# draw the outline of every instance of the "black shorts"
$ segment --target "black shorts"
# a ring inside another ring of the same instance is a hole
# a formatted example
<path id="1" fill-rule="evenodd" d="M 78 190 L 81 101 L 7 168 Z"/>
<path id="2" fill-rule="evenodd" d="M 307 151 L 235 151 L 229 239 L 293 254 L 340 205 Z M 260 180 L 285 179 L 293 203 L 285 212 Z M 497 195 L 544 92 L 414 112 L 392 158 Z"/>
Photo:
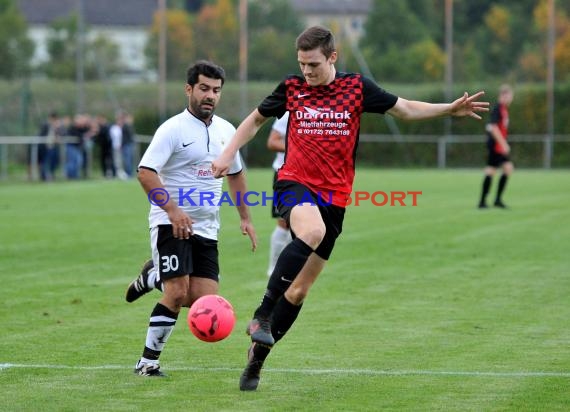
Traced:
<path id="1" fill-rule="evenodd" d="M 489 150 L 488 153 L 487 166 L 497 168 L 503 165 L 503 163 L 509 162 L 510 160 L 508 156 L 497 152 L 494 150 Z"/>
<path id="2" fill-rule="evenodd" d="M 188 239 L 178 239 L 173 237 L 172 229 L 172 225 L 160 225 L 155 228 L 151 228 L 151 240 L 153 259 L 154 263 L 159 269 L 159 275 L 161 279 L 168 279 L 187 275 L 198 277 L 211 279 L 219 282 L 218 244 L 217 240 L 209 239 L 195 234 Z"/>
<path id="3" fill-rule="evenodd" d="M 274 188 L 276 201 L 276 208 L 280 216 L 286 220 L 288 226 L 290 227 L 290 214 L 293 207 L 300 203 L 306 203 L 307 199 L 312 199 L 312 203 L 318 207 L 326 228 L 326 232 L 322 241 L 315 251 L 318 256 L 326 260 L 328 260 L 332 252 L 336 240 L 342 231 L 342 226 L 345 212 L 345 208 L 337 206 L 331 204 L 327 204 L 327 199 L 318 198 L 316 194 L 310 191 L 306 186 L 294 181 L 281 180 L 276 183 Z M 291 231 L 294 240 L 295 234 Z"/>
<path id="4" fill-rule="evenodd" d="M 279 218 L 280 216 L 277 210 L 274 200 L 272 200 L 271 207 L 271 217 L 274 218 Z M 272 187 L 274 191 L 277 180 L 277 173 L 275 170 L 273 178 L 273 183 Z"/>

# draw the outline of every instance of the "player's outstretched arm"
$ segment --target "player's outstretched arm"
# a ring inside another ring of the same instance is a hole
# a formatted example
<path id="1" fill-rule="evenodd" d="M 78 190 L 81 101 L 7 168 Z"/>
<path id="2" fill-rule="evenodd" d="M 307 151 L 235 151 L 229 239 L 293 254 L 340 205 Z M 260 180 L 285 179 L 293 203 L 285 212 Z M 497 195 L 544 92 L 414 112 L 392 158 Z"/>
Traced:
<path id="1" fill-rule="evenodd" d="M 219 157 L 212 162 L 212 171 L 215 177 L 219 178 L 227 175 L 231 165 L 238 150 L 253 138 L 259 129 L 267 119 L 267 118 L 261 115 L 256 108 L 252 113 L 245 118 L 238 127 L 234 136 L 228 145 Z"/>
<path id="2" fill-rule="evenodd" d="M 405 120 L 422 120 L 451 115 L 459 117 L 469 116 L 479 120 L 482 118 L 476 113 L 489 111 L 489 102 L 482 102 L 478 100 L 485 93 L 481 91 L 471 96 L 466 91 L 463 96 L 450 103 L 431 103 L 419 101 L 408 100 L 403 98 L 399 98 L 394 106 L 387 112 L 395 117 Z"/>

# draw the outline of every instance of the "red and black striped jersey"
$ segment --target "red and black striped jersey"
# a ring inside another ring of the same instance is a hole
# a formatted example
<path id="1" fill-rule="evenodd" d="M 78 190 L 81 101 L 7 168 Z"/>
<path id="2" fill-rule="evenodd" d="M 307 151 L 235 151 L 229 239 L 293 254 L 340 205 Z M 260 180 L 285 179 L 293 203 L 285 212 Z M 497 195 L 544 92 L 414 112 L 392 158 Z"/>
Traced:
<path id="1" fill-rule="evenodd" d="M 492 109 L 489 124 L 495 124 L 499 129 L 503 138 L 506 140 L 508 136 L 509 115 L 508 108 L 505 104 L 496 103 Z M 495 152 L 501 153 L 503 149 L 499 143 L 495 141 L 490 132 L 487 132 L 488 138 L 488 146 L 493 148 Z"/>
<path id="2" fill-rule="evenodd" d="M 371 80 L 359 74 L 338 72 L 333 82 L 327 85 L 317 86 L 308 85 L 303 77 L 293 75 L 286 78 L 258 107 L 258 111 L 265 117 L 281 117 L 285 112 L 289 112 L 289 120 L 287 131 L 285 161 L 278 173 L 278 180 L 291 180 L 301 183 L 317 194 L 322 194 L 327 201 L 332 192 L 332 204 L 344 207 L 352 190 L 355 170 L 355 158 L 359 135 L 361 114 L 365 112 L 384 113 L 395 105 L 398 97 L 387 92 Z"/>

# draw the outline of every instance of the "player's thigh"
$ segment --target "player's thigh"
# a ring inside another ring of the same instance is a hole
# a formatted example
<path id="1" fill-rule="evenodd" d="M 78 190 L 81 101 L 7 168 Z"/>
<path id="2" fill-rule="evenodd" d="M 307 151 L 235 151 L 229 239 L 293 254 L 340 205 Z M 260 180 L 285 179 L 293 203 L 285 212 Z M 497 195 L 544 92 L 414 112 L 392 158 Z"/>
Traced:
<path id="1" fill-rule="evenodd" d="M 202 296 L 210 294 L 216 294 L 218 290 L 219 274 L 219 261 L 218 244 L 217 240 L 207 238 L 197 235 L 193 235 L 190 239 L 192 243 L 192 251 L 193 271 L 190 275 L 188 295 L 189 295 L 189 306 L 197 299 Z"/>
<path id="2" fill-rule="evenodd" d="M 190 275 L 194 277 L 210 279 L 217 283 L 219 280 L 219 262 L 218 241 L 213 239 L 206 238 L 199 235 L 193 235 L 190 239 L 192 243 L 192 252 L 193 270 Z"/>
<path id="3" fill-rule="evenodd" d="M 504 163 L 505 159 L 503 155 L 491 149 L 488 153 L 487 163 L 487 167 L 490 167 L 496 169 L 500 167 Z"/>
<path id="4" fill-rule="evenodd" d="M 322 205 L 319 207 L 326 229 L 325 235 L 318 247 L 315 249 L 315 253 L 320 257 L 325 260 L 329 259 L 336 242 L 336 240 L 340 235 L 342 231 L 344 218 L 346 209 L 338 206 L 332 205 Z"/>
<path id="5" fill-rule="evenodd" d="M 199 298 L 206 295 L 217 294 L 219 289 L 219 285 L 218 282 L 208 278 L 191 276 L 189 279 L 189 305 L 190 305 Z"/>
<path id="6" fill-rule="evenodd" d="M 283 218 L 290 226 L 291 211 L 298 205 L 304 202 L 308 204 L 317 205 L 319 201 L 318 197 L 305 186 L 295 181 L 282 180 L 276 182 L 274 186 L 274 195 L 275 207 L 280 217 Z"/>
<path id="7" fill-rule="evenodd" d="M 277 208 L 281 217 L 285 219 L 292 232 L 293 237 L 297 237 L 301 239 L 311 247 L 316 248 L 322 240 L 326 232 L 326 227 L 320 212 L 319 207 L 322 200 L 315 194 L 310 191 L 306 186 L 294 181 L 280 180 L 275 185 L 275 196 Z"/>
<path id="8" fill-rule="evenodd" d="M 159 225 L 150 229 L 151 246 L 153 261 L 158 270 L 159 277 L 163 282 L 170 279 L 187 275 L 193 273 L 193 262 L 192 258 L 193 252 L 193 247 L 190 240 L 180 239 L 174 238 L 172 231 L 172 225 Z"/>
<path id="9" fill-rule="evenodd" d="M 291 209 L 290 220 L 291 229 L 296 235 L 298 237 L 302 238 L 306 236 L 315 237 L 319 237 L 319 243 L 324 236 L 326 231 L 326 227 L 322 217 L 318 206 L 305 203 L 303 204 L 298 204 Z"/>

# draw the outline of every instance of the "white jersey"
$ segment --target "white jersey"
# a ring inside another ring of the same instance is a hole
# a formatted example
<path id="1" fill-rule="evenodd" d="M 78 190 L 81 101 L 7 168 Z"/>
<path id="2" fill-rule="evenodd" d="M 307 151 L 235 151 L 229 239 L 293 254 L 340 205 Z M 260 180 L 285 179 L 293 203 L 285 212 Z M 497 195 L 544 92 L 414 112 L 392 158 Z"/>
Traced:
<path id="1" fill-rule="evenodd" d="M 287 130 L 287 126 L 289 117 L 289 112 L 286 112 L 282 117 L 275 120 L 272 126 L 272 129 L 279 133 L 284 142 Z M 275 171 L 276 171 L 283 165 L 285 156 L 285 152 L 277 152 L 274 160 L 272 166 Z"/>
<path id="2" fill-rule="evenodd" d="M 210 165 L 221 153 L 236 131 L 234 126 L 220 117 L 214 115 L 209 126 L 186 110 L 170 118 L 159 127 L 138 166 L 156 171 L 168 194 L 189 216 L 193 220 L 192 228 L 194 233 L 204 237 L 216 240 L 220 225 L 219 211 L 223 180 L 214 178 Z M 149 222 L 151 228 L 163 224 L 171 224 L 165 211 L 151 202 Z M 242 163 L 238 152 L 230 168 L 229 175 L 242 171 Z M 148 200 L 152 200 L 151 193 Z M 160 200 L 165 199 L 162 194 Z"/>
<path id="3" fill-rule="evenodd" d="M 113 150 L 117 150 L 121 149 L 122 145 L 122 128 L 118 124 L 114 124 L 110 127 L 109 132 L 110 136 Z"/>

